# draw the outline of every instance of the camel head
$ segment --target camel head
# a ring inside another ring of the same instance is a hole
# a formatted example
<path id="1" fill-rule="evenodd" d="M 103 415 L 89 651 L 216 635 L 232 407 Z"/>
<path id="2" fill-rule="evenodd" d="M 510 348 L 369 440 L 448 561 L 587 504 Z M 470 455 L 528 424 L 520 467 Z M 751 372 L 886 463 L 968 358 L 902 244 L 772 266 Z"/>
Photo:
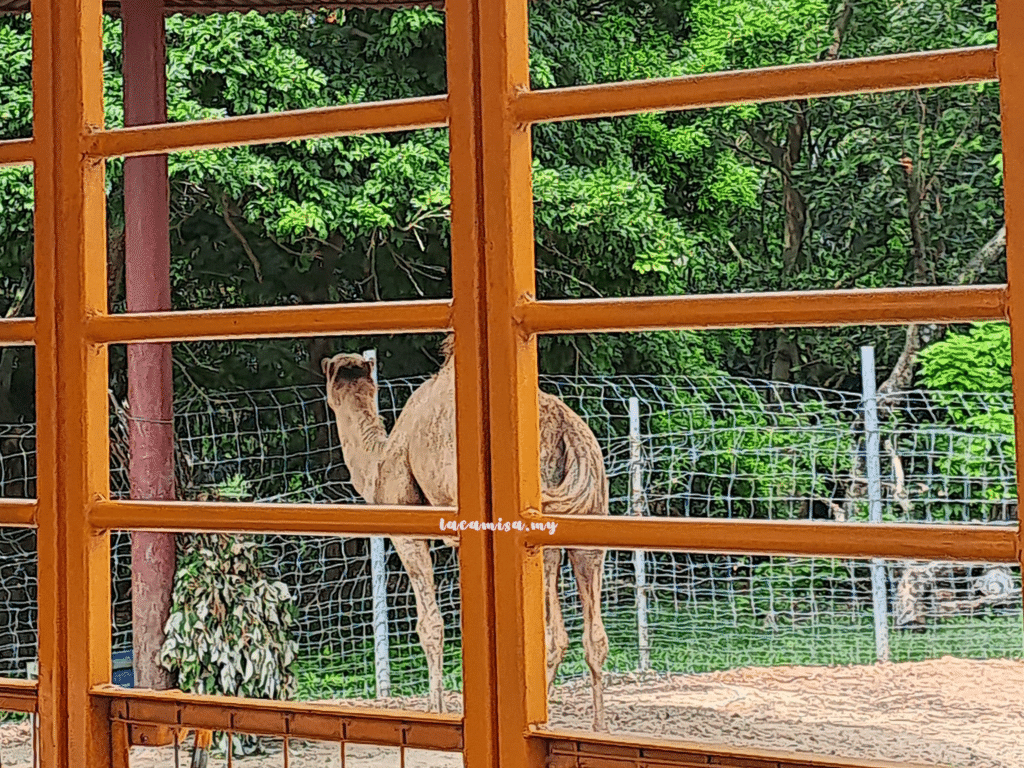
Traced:
<path id="1" fill-rule="evenodd" d="M 351 406 L 353 400 L 362 402 L 373 401 L 376 391 L 376 385 L 373 378 L 374 361 L 365 359 L 361 354 L 342 353 L 329 358 L 322 359 L 321 366 L 327 381 L 327 394 L 328 404 L 335 410 Z"/>

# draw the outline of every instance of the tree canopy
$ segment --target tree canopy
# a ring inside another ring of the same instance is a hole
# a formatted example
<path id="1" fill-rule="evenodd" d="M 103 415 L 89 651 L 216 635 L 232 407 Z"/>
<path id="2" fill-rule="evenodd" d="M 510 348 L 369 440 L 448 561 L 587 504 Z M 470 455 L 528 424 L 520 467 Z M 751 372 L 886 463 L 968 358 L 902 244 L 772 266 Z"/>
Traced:
<path id="1" fill-rule="evenodd" d="M 997 282 L 1006 278 L 998 236 L 1003 222 L 998 87 L 982 85 L 544 124 L 534 128 L 534 180 L 538 292 L 545 298 L 765 291 Z M 178 153 L 169 158 L 174 308 L 202 308 L 450 296 L 450 196 L 447 131 L 426 130 Z M 982 0 L 571 0 L 530 6 L 532 87 L 545 88 L 994 43 L 994 2 Z M 444 15 L 434 10 L 226 14 L 167 19 L 169 117 L 176 121 L 445 93 Z M 541 339 L 544 372 L 721 372 L 821 385 L 857 386 L 857 346 L 875 343 L 881 371 L 897 370 L 923 342 L 920 328 L 850 328 L 561 337 Z M 335 350 L 327 339 L 176 345 L 181 387 L 238 389 L 317 381 L 320 357 Z M 32 191 L 30 169 L 0 169 L 0 311 L 13 316 L 31 314 Z M 0 28 L 0 139 L 31 133 L 30 20 L 3 15 Z M 436 337 L 394 338 L 346 342 L 379 347 L 384 377 L 424 372 L 436 364 Z M 110 301 L 114 311 L 124 311 L 122 162 L 108 164 Z M 24 419 L 31 415 L 30 351 L 9 350 L 0 362 L 0 410 Z M 120 21 L 104 20 L 106 120 L 112 126 L 122 125 Z"/>

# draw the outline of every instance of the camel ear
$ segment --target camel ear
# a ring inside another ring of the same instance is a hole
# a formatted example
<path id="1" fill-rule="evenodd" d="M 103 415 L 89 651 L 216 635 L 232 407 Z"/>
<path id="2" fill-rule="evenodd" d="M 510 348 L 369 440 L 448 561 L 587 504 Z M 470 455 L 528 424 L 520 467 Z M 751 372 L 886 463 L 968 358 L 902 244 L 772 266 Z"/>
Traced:
<path id="1" fill-rule="evenodd" d="M 376 360 L 372 358 L 364 361 L 363 367 L 367 374 L 371 377 L 376 366 Z"/>
<path id="2" fill-rule="evenodd" d="M 330 358 L 325 357 L 321 361 L 321 365 L 322 371 L 327 379 L 329 380 L 332 378 L 331 373 L 332 362 Z"/>

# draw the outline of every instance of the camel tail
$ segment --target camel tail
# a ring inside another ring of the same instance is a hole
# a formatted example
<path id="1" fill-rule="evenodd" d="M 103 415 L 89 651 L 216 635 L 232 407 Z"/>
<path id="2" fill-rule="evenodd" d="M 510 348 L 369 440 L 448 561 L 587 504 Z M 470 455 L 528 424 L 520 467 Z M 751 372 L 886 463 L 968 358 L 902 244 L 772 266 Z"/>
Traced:
<path id="1" fill-rule="evenodd" d="M 566 457 L 564 478 L 557 486 L 544 490 L 542 497 L 544 515 L 609 515 L 609 501 L 608 482 L 601 450 L 595 436 L 582 419 L 573 414 L 566 420 L 563 438 Z"/>

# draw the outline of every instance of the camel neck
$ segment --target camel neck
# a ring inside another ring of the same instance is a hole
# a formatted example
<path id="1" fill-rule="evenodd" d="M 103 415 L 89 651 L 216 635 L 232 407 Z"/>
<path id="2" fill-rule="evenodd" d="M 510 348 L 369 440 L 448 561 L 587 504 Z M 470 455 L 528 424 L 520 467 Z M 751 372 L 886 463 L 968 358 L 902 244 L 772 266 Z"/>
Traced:
<path id="1" fill-rule="evenodd" d="M 344 459 L 351 476 L 351 480 L 357 491 L 368 503 L 373 503 L 372 489 L 387 436 L 384 426 L 375 406 L 364 402 L 356 402 L 336 413 L 337 428 Z"/>

